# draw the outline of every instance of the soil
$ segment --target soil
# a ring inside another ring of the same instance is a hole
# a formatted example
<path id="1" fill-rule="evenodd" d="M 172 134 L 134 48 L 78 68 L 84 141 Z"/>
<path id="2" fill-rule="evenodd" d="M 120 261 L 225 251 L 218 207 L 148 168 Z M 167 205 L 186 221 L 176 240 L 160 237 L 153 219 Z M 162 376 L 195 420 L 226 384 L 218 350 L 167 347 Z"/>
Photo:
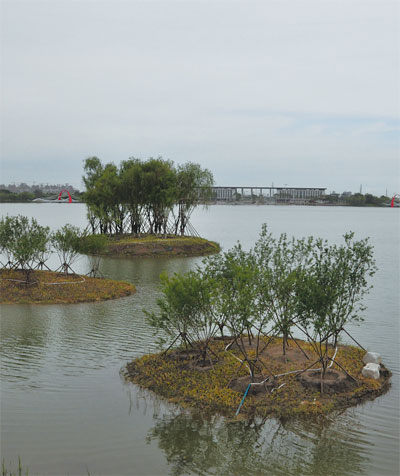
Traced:
<path id="1" fill-rule="evenodd" d="M 323 381 L 323 391 L 329 394 L 339 393 L 349 391 L 357 387 L 357 381 L 343 372 L 333 369 L 328 369 L 325 374 Z M 314 372 L 305 372 L 299 375 L 299 380 L 304 387 L 319 391 L 321 388 L 321 371 Z"/>
<path id="2" fill-rule="evenodd" d="M 110 256 L 149 257 L 172 256 L 203 256 L 220 252 L 220 246 L 216 243 L 202 238 L 169 236 L 165 238 L 147 235 L 139 238 L 137 237 L 123 235 L 125 236 L 112 237 L 108 245 L 104 254 Z"/>

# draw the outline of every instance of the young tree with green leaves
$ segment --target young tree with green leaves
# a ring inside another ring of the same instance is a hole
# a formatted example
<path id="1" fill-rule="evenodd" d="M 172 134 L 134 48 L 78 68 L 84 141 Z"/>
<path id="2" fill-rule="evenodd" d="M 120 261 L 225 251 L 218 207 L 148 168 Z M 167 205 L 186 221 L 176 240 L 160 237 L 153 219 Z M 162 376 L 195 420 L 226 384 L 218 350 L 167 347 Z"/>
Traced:
<path id="1" fill-rule="evenodd" d="M 0 234 L 3 248 L 8 256 L 9 264 L 12 263 L 12 267 L 16 268 L 20 267 L 26 273 L 26 282 L 29 283 L 31 272 L 35 263 L 41 263 L 48 250 L 48 245 L 50 233 L 49 227 L 41 227 L 33 217 L 30 221 L 26 216 L 17 215 L 19 216 L 8 217 L 4 218 L 0 225 Z"/>
<path id="2" fill-rule="evenodd" d="M 361 299 L 369 292 L 368 278 L 372 277 L 376 270 L 376 266 L 373 257 L 373 249 L 367 239 L 355 241 L 353 232 L 344 235 L 345 245 L 329 245 L 326 240 L 318 239 L 313 241 L 310 250 L 310 260 L 307 267 L 297 277 L 296 289 L 297 309 L 298 319 L 296 325 L 304 332 L 317 355 L 322 369 L 321 374 L 321 393 L 323 389 L 323 381 L 328 367 L 332 360 L 329 354 L 329 343 L 331 339 L 335 349 L 340 334 L 348 323 L 363 321 L 362 313 L 365 309 Z"/>
<path id="3" fill-rule="evenodd" d="M 90 235 L 88 236 L 82 236 L 77 245 L 77 251 L 81 254 L 88 255 L 91 268 L 87 275 L 92 277 L 103 276 L 100 270 L 100 266 L 101 254 L 105 250 L 108 240 L 107 236 L 103 235 Z"/>
<path id="4" fill-rule="evenodd" d="M 251 382 L 255 379 L 256 373 L 262 373 L 264 365 L 259 358 L 261 351 L 261 341 L 262 333 L 265 329 L 266 319 L 261 313 L 257 297 L 257 286 L 258 274 L 254 257 L 251 253 L 245 252 L 239 244 L 222 254 L 209 257 L 204 260 L 203 276 L 211 276 L 215 284 L 213 291 L 217 320 L 220 330 L 226 327 L 231 331 L 233 340 L 240 352 L 242 365 L 246 365 L 250 374 Z"/>
<path id="5" fill-rule="evenodd" d="M 266 316 L 266 321 L 273 321 L 275 332 L 282 335 L 282 352 L 286 359 L 286 349 L 293 325 L 297 315 L 297 308 L 296 285 L 298 273 L 302 270 L 307 260 L 309 251 L 309 240 L 301 240 L 289 239 L 285 233 L 281 234 L 279 238 L 275 239 L 264 224 L 259 238 L 253 250 L 258 273 L 257 288 L 258 303 L 262 313 Z"/>
<path id="6" fill-rule="evenodd" d="M 168 350 L 178 341 L 187 348 L 196 349 L 199 357 L 203 362 L 208 358 L 212 362 L 209 347 L 209 343 L 219 330 L 215 317 L 211 291 L 215 284 L 210 280 L 203 277 L 198 270 L 189 272 L 183 275 L 176 274 L 169 278 L 166 274 L 161 275 L 162 289 L 163 296 L 157 300 L 159 312 L 149 312 L 145 311 L 149 322 L 152 326 L 164 332 L 171 340 Z"/>
<path id="7" fill-rule="evenodd" d="M 172 161 L 166 161 L 160 158 L 151 158 L 143 163 L 143 188 L 146 199 L 145 206 L 145 210 L 150 234 L 166 234 L 169 215 L 176 201 L 176 174 Z"/>
<path id="8" fill-rule="evenodd" d="M 121 183 L 121 200 L 126 206 L 128 213 L 129 232 L 132 234 L 138 235 L 142 232 L 144 223 L 143 215 L 144 207 L 146 203 L 146 197 L 143 182 L 143 167 L 142 163 L 139 159 L 131 158 L 130 159 L 121 163 L 120 171 Z"/>
<path id="9" fill-rule="evenodd" d="M 214 182 L 212 173 L 207 169 L 202 169 L 200 165 L 194 163 L 188 162 L 177 167 L 176 176 L 176 201 L 178 208 L 178 212 L 175 221 L 175 234 L 184 235 L 191 215 L 196 206 L 201 203 L 205 204 L 211 198 L 212 192 L 212 187 Z"/>
<path id="10" fill-rule="evenodd" d="M 58 255 L 61 263 L 60 269 L 67 275 L 69 270 L 73 272 L 71 265 L 76 261 L 79 256 L 82 234 L 79 228 L 69 224 L 68 223 L 51 235 L 51 244 Z"/>
<path id="11" fill-rule="evenodd" d="M 13 258 L 12 243 L 15 238 L 15 230 L 13 226 L 13 222 L 12 217 L 8 216 L 0 218 L 0 253 L 5 256 L 7 261 L 5 264 L 1 263 L 5 267 L 13 267 Z"/>

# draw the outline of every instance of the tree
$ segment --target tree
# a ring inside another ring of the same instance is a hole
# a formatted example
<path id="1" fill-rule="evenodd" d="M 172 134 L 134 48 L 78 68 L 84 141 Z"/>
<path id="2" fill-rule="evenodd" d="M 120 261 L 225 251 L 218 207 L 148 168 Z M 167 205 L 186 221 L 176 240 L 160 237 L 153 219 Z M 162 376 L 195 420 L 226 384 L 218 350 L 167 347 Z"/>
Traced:
<path id="1" fill-rule="evenodd" d="M 165 161 L 160 157 L 156 159 L 152 158 L 143 163 L 143 188 L 146 199 L 145 206 L 145 211 L 149 226 L 149 232 L 152 234 L 166 234 L 169 215 L 176 201 L 176 175 L 172 161 Z"/>
<path id="2" fill-rule="evenodd" d="M 161 275 L 162 289 L 163 296 L 156 301 L 160 312 L 146 312 L 150 325 L 164 332 L 172 341 L 167 350 L 179 340 L 184 345 L 186 349 L 191 348 L 197 350 L 200 359 L 204 362 L 207 358 L 212 362 L 209 349 L 209 343 L 216 334 L 218 330 L 211 297 L 211 291 L 214 285 L 209 279 L 205 279 L 198 270 L 189 272 L 183 275 L 179 274 L 169 277 L 165 274 Z"/>
<path id="3" fill-rule="evenodd" d="M 95 233 L 97 229 L 97 220 L 100 219 L 101 213 L 101 200 L 96 190 L 96 184 L 102 174 L 104 169 L 99 158 L 94 156 L 87 158 L 84 162 L 84 170 L 85 174 L 82 177 L 86 190 L 83 195 L 83 199 L 85 200 L 87 207 L 87 214 L 90 225 L 92 229 L 92 233 Z"/>
<path id="4" fill-rule="evenodd" d="M 131 158 L 130 159 L 121 163 L 120 171 L 121 181 L 121 199 L 126 205 L 129 215 L 129 222 L 130 232 L 133 234 L 140 234 L 143 226 L 143 210 L 146 203 L 146 197 L 144 192 L 143 177 L 143 167 L 142 163 L 139 159 Z"/>
<path id="5" fill-rule="evenodd" d="M 9 257 L 9 262 L 13 262 L 12 267 L 17 268 L 19 265 L 26 275 L 26 283 L 29 283 L 31 272 L 35 263 L 39 263 L 43 261 L 43 257 L 47 252 L 50 233 L 49 227 L 43 227 L 39 225 L 37 221 L 33 218 L 29 221 L 28 217 L 19 215 L 12 217 L 8 217 L 3 221 L 2 242 L 6 236 L 9 241 L 6 245 L 7 253 Z"/>
<path id="6" fill-rule="evenodd" d="M 282 335 L 282 352 L 286 359 L 286 349 L 293 324 L 296 318 L 296 310 L 297 298 L 295 293 L 297 276 L 307 258 L 307 251 L 309 247 L 309 241 L 290 239 L 283 232 L 278 239 L 274 239 L 264 223 L 259 239 L 254 248 L 255 260 L 257 264 L 258 279 L 257 283 L 258 291 L 259 306 L 274 324 L 274 330 Z"/>
<path id="7" fill-rule="evenodd" d="M 100 255 L 104 250 L 107 244 L 108 240 L 105 235 L 90 235 L 88 236 L 82 236 L 78 243 L 77 251 L 82 254 L 89 255 L 89 259 L 91 263 L 91 269 L 88 275 L 92 277 L 97 277 L 98 274 L 102 275 L 99 268 L 100 262 Z"/>
<path id="8" fill-rule="evenodd" d="M 13 219 L 8 215 L 1 218 L 0 221 L 0 253 L 5 255 L 7 262 L 5 263 L 5 267 L 13 267 L 13 255 L 12 244 L 15 237 L 15 231 L 13 225 Z"/>
<path id="9" fill-rule="evenodd" d="M 80 246 L 80 242 L 82 234 L 78 227 L 68 224 L 66 224 L 60 229 L 53 233 L 51 237 L 51 242 L 60 259 L 61 264 L 60 268 L 67 275 L 69 270 L 73 271 L 71 265 L 75 262 L 79 255 Z"/>
<path id="10" fill-rule="evenodd" d="M 214 182 L 212 173 L 207 169 L 202 169 L 199 164 L 189 162 L 179 166 L 178 165 L 176 179 L 176 199 L 178 207 L 178 215 L 175 221 L 175 233 L 179 233 L 183 236 L 189 221 L 190 216 L 195 207 L 210 200 L 212 193 L 212 187 Z"/>
<path id="11" fill-rule="evenodd" d="M 252 255 L 244 251 L 239 244 L 232 249 L 222 254 L 206 258 L 203 262 L 204 264 L 203 276 L 211 277 L 214 283 L 213 290 L 213 299 L 215 303 L 217 323 L 221 331 L 226 326 L 231 330 L 233 341 L 237 346 L 242 357 L 241 365 L 246 365 L 249 371 L 251 381 L 254 381 L 256 371 L 262 372 L 262 364 L 259 359 L 260 349 L 260 337 L 263 323 L 260 323 L 256 298 L 256 288 L 257 274 L 254 260 Z M 255 344 L 252 349 L 253 328 L 257 327 L 257 333 L 255 339 Z"/>
<path id="12" fill-rule="evenodd" d="M 89 223 L 93 234 L 98 231 L 102 234 L 119 234 L 129 230 L 130 233 L 137 234 L 144 232 L 155 234 L 179 233 L 183 235 L 189 226 L 189 220 L 190 214 L 197 205 L 210 197 L 213 180 L 211 172 L 202 168 L 197 164 L 188 163 L 176 168 L 172 161 L 164 160 L 160 157 L 143 161 L 133 157 L 121 163 L 119 168 L 110 162 L 104 166 L 97 157 L 92 157 L 85 160 L 83 180 L 86 187 L 84 198 L 87 205 Z M 174 223 L 169 222 L 169 217 L 176 205 L 179 213 L 174 218 Z"/>
<path id="13" fill-rule="evenodd" d="M 339 337 L 347 323 L 363 321 L 361 312 L 365 310 L 361 300 L 370 290 L 367 279 L 375 274 L 376 266 L 373 257 L 373 249 L 366 239 L 354 242 L 354 233 L 350 232 L 344 235 L 345 244 L 340 246 L 334 245 L 329 246 L 326 240 L 319 239 L 312 241 L 310 246 L 311 258 L 307 265 L 297 277 L 296 288 L 296 306 L 298 317 L 297 325 L 304 332 L 317 355 L 322 368 L 321 377 L 321 393 L 323 389 L 323 382 L 327 368 L 332 359 L 328 354 L 328 343 L 331 338 L 335 348 Z"/>

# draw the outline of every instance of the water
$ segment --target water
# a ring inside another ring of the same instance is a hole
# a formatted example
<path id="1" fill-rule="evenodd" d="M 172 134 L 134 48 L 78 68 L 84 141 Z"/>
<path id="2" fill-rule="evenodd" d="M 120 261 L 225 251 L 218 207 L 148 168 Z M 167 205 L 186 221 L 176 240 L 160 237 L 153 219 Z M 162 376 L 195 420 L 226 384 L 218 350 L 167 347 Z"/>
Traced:
<path id="1" fill-rule="evenodd" d="M 188 474 L 215 475 L 293 474 L 316 475 L 398 475 L 399 468 L 399 210 L 374 209 L 273 206 L 213 206 L 207 211 L 196 209 L 192 222 L 201 235 L 219 242 L 226 250 L 239 240 L 248 249 L 257 238 L 262 223 L 267 222 L 274 235 L 284 232 L 298 237 L 312 235 L 328 238 L 332 242 L 340 242 L 344 232 L 354 230 L 358 238 L 371 237 L 379 270 L 372 280 L 374 287 L 366 301 L 368 306 L 363 326 L 349 329 L 366 348 L 381 353 L 385 364 L 393 371 L 391 391 L 374 401 L 348 410 L 333 420 L 324 424 L 292 422 L 283 424 L 275 420 L 244 422 L 183 411 L 152 394 L 122 380 L 118 372 L 125 363 L 145 353 L 157 351 L 156 337 L 146 323 L 143 309 L 153 309 L 158 292 L 158 278 L 161 272 L 184 272 L 200 262 L 200 258 L 148 259 L 133 260 L 104 258 L 100 268 L 108 276 L 133 282 L 137 287 L 137 294 L 118 300 L 99 303 L 52 306 L 1 306 L 1 458 L 15 468 L 19 455 L 32 474 L 46 475 L 79 474 L 126 475 L 184 475 Z M 86 224 L 84 204 L 8 204 L 1 207 L 2 214 L 35 216 L 41 224 L 57 228 L 68 222 L 84 228 Z M 74 266 L 77 272 L 88 271 L 87 259 L 83 257 Z M 57 266 L 57 258 L 52 256 L 51 265 Z"/>

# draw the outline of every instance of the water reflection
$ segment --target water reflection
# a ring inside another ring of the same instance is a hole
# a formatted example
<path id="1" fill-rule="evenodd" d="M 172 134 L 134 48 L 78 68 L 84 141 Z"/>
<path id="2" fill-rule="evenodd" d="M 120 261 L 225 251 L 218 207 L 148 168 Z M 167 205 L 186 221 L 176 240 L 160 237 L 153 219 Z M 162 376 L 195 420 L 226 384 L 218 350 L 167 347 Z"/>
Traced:
<path id="1" fill-rule="evenodd" d="M 261 474 L 282 475 L 339 475 L 364 474 L 368 458 L 365 448 L 369 446 L 362 433 L 351 428 L 342 421 L 325 425 L 305 423 L 284 423 L 274 420 L 265 421 L 261 420 L 230 422 L 220 417 L 205 417 L 199 414 L 182 413 L 178 411 L 172 414 L 167 414 L 155 419 L 156 423 L 147 436 L 147 442 L 156 440 L 160 449 L 164 452 L 171 469 L 171 475 L 178 476 L 190 473 L 198 475 L 208 474 L 229 475 Z"/>

